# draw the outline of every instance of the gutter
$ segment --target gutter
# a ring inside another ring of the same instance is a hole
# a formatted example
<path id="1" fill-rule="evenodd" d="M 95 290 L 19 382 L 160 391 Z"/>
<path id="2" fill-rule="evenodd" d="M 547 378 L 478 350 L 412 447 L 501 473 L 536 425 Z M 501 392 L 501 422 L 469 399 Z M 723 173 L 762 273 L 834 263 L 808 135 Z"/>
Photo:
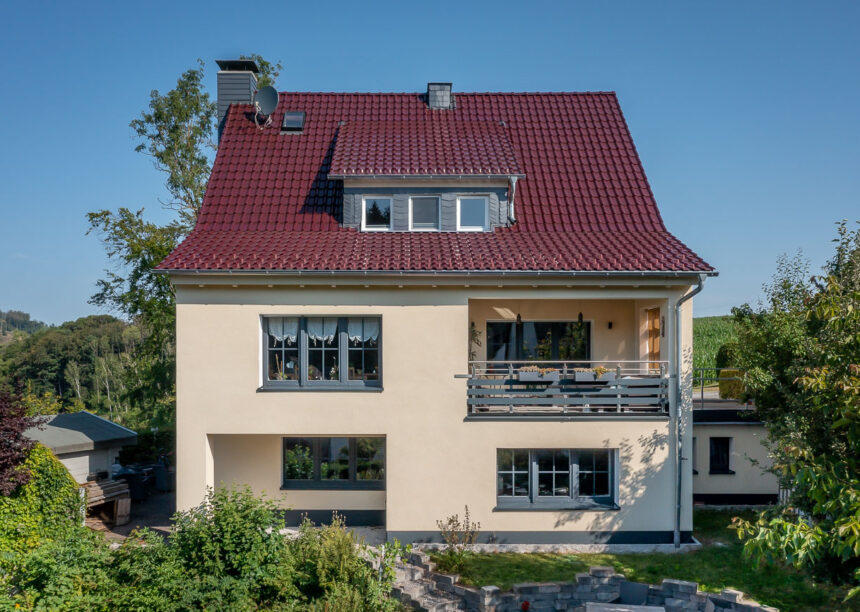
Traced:
<path id="1" fill-rule="evenodd" d="M 677 448 L 675 467 L 677 484 L 676 495 L 676 506 L 673 539 L 674 547 L 680 550 L 680 532 L 682 504 L 682 477 L 681 462 L 683 461 L 682 450 L 681 419 L 682 395 L 681 369 L 682 359 L 681 324 L 681 306 L 702 291 L 707 274 L 699 274 L 697 285 L 693 290 L 680 298 L 675 305 L 675 352 L 676 404 L 674 417 L 675 421 L 676 449 Z"/>
<path id="2" fill-rule="evenodd" d="M 439 271 L 417 270 L 286 270 L 252 269 L 176 269 L 162 268 L 152 272 L 187 276 L 212 275 L 249 276 L 312 276 L 379 277 L 406 277 L 410 276 L 431 277 L 499 277 L 593 277 L 660 278 L 671 277 L 675 278 L 717 276 L 718 272 L 714 270 L 686 271 L 628 271 L 622 270 L 592 271 L 536 270 L 531 271 L 517 270 L 451 270 Z"/>

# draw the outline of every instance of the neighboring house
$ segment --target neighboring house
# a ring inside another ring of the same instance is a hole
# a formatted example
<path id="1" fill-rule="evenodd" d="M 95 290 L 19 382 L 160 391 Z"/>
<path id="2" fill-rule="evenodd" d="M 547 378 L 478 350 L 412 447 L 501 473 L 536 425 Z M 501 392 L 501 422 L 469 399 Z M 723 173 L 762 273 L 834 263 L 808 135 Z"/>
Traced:
<path id="1" fill-rule="evenodd" d="M 438 540 L 437 521 L 468 507 L 484 541 L 538 543 L 667 543 L 691 540 L 692 486 L 690 405 L 692 296 L 714 270 L 665 229 L 614 93 L 457 93 L 444 83 L 429 84 L 426 93 L 282 93 L 269 125 L 250 105 L 256 86 L 253 61 L 219 62 L 218 87 L 221 140 L 195 231 L 158 267 L 171 277 L 177 300 L 177 506 L 185 509 L 201 502 L 207 487 L 238 482 L 280 497 L 290 519 L 328 520 L 335 509 L 353 524 L 379 524 L 400 541 Z"/>
<path id="2" fill-rule="evenodd" d="M 82 485 L 88 481 L 109 477 L 111 466 L 117 458 L 122 447 L 137 444 L 137 433 L 131 430 L 86 411 L 48 416 L 41 428 L 36 427 L 26 430 L 25 436 L 42 444 L 50 449 L 66 467 L 77 482 Z"/>
<path id="3" fill-rule="evenodd" d="M 772 460 L 764 443 L 767 438 L 767 430 L 763 422 L 756 419 L 754 408 L 717 408 L 693 409 L 693 502 L 713 505 L 773 504 L 777 502 L 779 493 L 779 483 L 776 475 L 766 470 L 772 466 Z"/>

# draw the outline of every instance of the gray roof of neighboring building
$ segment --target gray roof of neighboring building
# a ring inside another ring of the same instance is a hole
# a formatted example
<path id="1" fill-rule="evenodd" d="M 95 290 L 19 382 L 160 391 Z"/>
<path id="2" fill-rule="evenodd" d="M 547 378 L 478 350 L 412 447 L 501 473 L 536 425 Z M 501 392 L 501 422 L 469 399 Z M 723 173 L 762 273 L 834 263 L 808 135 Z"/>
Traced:
<path id="1" fill-rule="evenodd" d="M 26 430 L 25 436 L 48 447 L 56 454 L 62 454 L 137 444 L 137 433 L 129 429 L 86 411 L 75 413 L 67 413 L 49 416 L 41 428 L 36 427 Z"/>

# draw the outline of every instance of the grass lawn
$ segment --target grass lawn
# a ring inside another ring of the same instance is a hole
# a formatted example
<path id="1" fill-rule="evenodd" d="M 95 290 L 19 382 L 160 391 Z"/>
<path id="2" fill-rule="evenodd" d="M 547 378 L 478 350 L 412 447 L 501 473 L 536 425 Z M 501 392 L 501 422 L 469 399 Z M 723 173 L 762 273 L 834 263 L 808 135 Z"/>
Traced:
<path id="1" fill-rule="evenodd" d="M 513 584 L 527 582 L 573 581 L 576 572 L 586 571 L 589 566 L 610 566 L 630 580 L 658 584 L 666 577 L 697 582 L 701 591 L 720 592 L 724 587 L 740 590 L 761 603 L 777 607 L 783 611 L 814 612 L 860 610 L 860 600 L 842 603 L 847 590 L 830 584 L 814 582 L 808 575 L 787 567 L 762 565 L 757 568 L 742 555 L 742 546 L 733 530 L 726 529 L 732 517 L 742 513 L 735 511 L 695 510 L 695 536 L 704 545 L 702 550 L 684 554 L 524 554 L 510 553 L 470 555 L 460 576 L 461 582 L 471 586 L 495 585 L 504 590 L 510 589 Z"/>

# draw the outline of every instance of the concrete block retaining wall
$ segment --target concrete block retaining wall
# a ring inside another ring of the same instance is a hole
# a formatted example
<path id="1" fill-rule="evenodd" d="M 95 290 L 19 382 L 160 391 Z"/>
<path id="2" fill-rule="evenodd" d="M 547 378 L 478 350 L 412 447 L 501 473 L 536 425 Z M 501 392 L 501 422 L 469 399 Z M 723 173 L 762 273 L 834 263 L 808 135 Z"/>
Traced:
<path id="1" fill-rule="evenodd" d="M 487 586 L 477 589 L 457 584 L 458 576 L 436 573 L 434 564 L 426 553 L 420 551 L 410 554 L 409 565 L 420 570 L 420 574 L 434 584 L 437 590 L 460 601 L 456 609 L 478 612 L 520 612 L 524 610 L 534 611 L 581 610 L 587 602 L 608 603 L 617 600 L 620 596 L 621 585 L 626 578 L 608 567 L 593 567 L 586 573 L 577 573 L 575 582 L 555 583 L 528 583 L 514 585 L 511 591 L 505 592 L 494 586 Z M 695 611 L 700 612 L 779 612 L 776 608 L 761 605 L 745 598 L 743 592 L 726 589 L 719 594 L 700 592 L 697 583 L 669 579 L 665 579 L 660 586 L 649 585 L 646 605 L 663 607 L 667 612 Z"/>

